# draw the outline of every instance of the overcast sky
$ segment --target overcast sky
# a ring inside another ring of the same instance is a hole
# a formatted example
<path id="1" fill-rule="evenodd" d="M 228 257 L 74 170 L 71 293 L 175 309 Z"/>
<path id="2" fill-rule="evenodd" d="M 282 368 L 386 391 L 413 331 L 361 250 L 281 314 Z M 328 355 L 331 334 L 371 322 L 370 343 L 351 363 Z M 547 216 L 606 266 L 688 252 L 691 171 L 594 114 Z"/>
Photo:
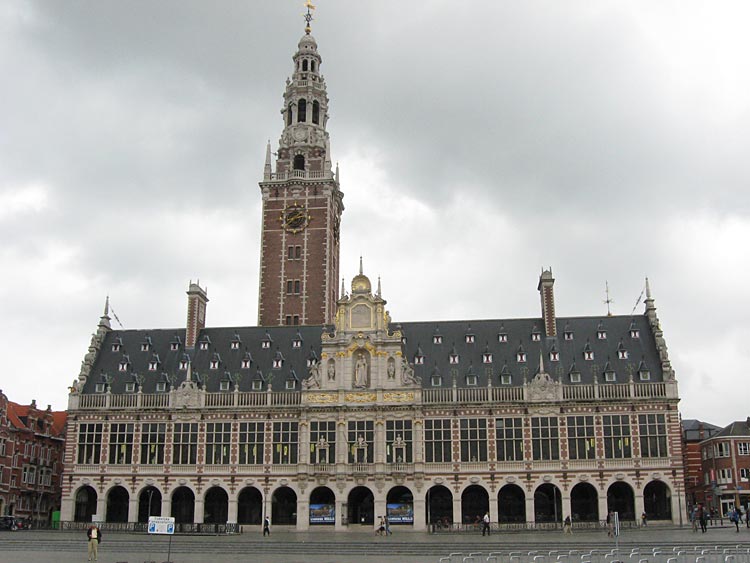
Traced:
<path id="1" fill-rule="evenodd" d="M 746 2 L 473 1 L 320 0 L 313 24 L 328 87 L 332 159 L 339 162 L 346 209 L 342 221 L 342 274 L 349 280 L 356 272 L 360 253 L 373 283 L 378 275 L 395 321 L 540 317 L 537 281 L 542 266 L 553 267 L 558 316 L 603 315 L 607 280 L 615 314 L 630 314 L 648 275 L 680 387 L 682 415 L 722 425 L 749 416 L 747 378 L 750 302 L 750 64 L 750 5 Z M 191 279 L 209 287 L 209 326 L 256 325 L 262 173 L 267 139 L 276 147 L 282 128 L 282 93 L 304 25 L 302 0 L 228 1 L 149 0 L 17 1 L 0 3 L 0 366 L 0 386 L 11 400 L 63 409 L 107 296 L 125 328 L 174 328 L 186 324 L 186 290 Z"/>

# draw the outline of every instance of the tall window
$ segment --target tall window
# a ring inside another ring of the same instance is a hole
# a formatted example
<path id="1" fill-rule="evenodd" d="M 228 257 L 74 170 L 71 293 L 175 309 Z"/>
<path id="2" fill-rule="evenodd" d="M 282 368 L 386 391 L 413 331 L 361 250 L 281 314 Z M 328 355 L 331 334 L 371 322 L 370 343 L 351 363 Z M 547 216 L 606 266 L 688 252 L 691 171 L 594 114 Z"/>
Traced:
<path id="1" fill-rule="evenodd" d="M 82 464 L 100 464 L 102 436 L 102 423 L 84 423 L 79 426 L 78 441 L 78 448 L 77 463 Z"/>
<path id="2" fill-rule="evenodd" d="M 557 417 L 551 417 L 532 417 L 531 421 L 532 433 L 532 444 L 533 460 L 537 461 L 546 460 L 559 460 L 559 440 L 558 421 Z"/>
<path id="3" fill-rule="evenodd" d="M 298 122 L 305 122 L 306 120 L 306 100 L 304 99 L 300 99 L 298 103 Z"/>
<path id="4" fill-rule="evenodd" d="M 264 422 L 260 421 L 253 421 L 251 422 L 241 422 L 239 428 L 239 464 L 243 465 L 250 464 L 264 464 Z"/>
<path id="5" fill-rule="evenodd" d="M 347 438 L 349 446 L 349 453 L 348 455 L 349 463 L 373 463 L 373 450 L 374 438 L 373 421 L 349 421 L 348 426 L 348 434 Z"/>
<path id="6" fill-rule="evenodd" d="M 596 455 L 594 424 L 594 416 L 567 416 L 568 436 L 568 445 L 569 459 L 573 460 L 580 459 L 595 459 Z"/>
<path id="7" fill-rule="evenodd" d="M 231 423 L 227 422 L 219 423 L 206 423 L 206 449 L 205 464 L 228 464 L 230 460 L 231 432 Z"/>
<path id="8" fill-rule="evenodd" d="M 425 457 L 425 461 L 429 463 L 443 463 L 452 461 L 451 432 L 451 419 L 426 419 L 424 425 Z"/>
<path id="9" fill-rule="evenodd" d="M 313 100 L 312 111 L 312 122 L 315 124 L 319 124 L 319 117 L 320 107 L 319 103 L 316 99 L 314 102 Z"/>
<path id="10" fill-rule="evenodd" d="M 648 414 L 638 416 L 639 423 L 640 441 L 641 457 L 668 457 L 665 415 L 661 414 Z"/>
<path id="11" fill-rule="evenodd" d="M 462 419 L 460 422 L 460 439 L 461 461 L 466 462 L 487 461 L 487 428 L 486 419 Z"/>
<path id="12" fill-rule="evenodd" d="M 164 459 L 166 428 L 166 423 L 144 423 L 142 426 L 140 463 L 150 465 L 160 465 L 164 463 Z"/>
<path id="13" fill-rule="evenodd" d="M 388 420 L 386 423 L 386 462 L 391 463 L 412 463 L 412 420 Z"/>
<path id="14" fill-rule="evenodd" d="M 173 464 L 182 465 L 193 465 L 197 463 L 198 424 L 199 423 L 174 423 L 173 450 Z"/>
<path id="15" fill-rule="evenodd" d="M 110 428 L 109 464 L 132 464 L 133 433 L 134 425 L 131 423 L 111 423 Z"/>
<path id="16" fill-rule="evenodd" d="M 296 464 L 298 452 L 298 423 L 290 421 L 273 422 L 273 464 Z"/>
<path id="17" fill-rule="evenodd" d="M 602 417 L 603 423 L 603 430 L 604 452 L 606 459 L 620 459 L 632 457 L 632 450 L 630 424 L 630 419 L 629 415 L 606 415 Z"/>
<path id="18" fill-rule="evenodd" d="M 312 463 L 335 463 L 335 453 L 336 421 L 311 421 L 310 426 L 310 441 L 311 459 Z"/>
<path id="19" fill-rule="evenodd" d="M 524 459 L 523 448 L 523 431 L 522 418 L 498 418 L 495 420 L 496 430 L 496 441 L 497 461 L 521 461 Z"/>
<path id="20" fill-rule="evenodd" d="M 305 159 L 304 155 L 299 154 L 294 156 L 293 163 L 293 169 L 296 170 L 304 170 L 305 168 Z"/>

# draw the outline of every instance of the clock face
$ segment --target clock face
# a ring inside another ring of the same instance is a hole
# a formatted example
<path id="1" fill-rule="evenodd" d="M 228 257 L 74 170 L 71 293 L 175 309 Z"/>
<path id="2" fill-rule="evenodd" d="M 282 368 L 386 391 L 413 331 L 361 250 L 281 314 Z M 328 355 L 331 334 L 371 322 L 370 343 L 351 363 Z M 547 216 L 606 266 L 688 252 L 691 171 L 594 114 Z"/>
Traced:
<path id="1" fill-rule="evenodd" d="M 310 220 L 310 216 L 305 207 L 295 202 L 294 204 L 287 206 L 281 214 L 280 219 L 282 225 L 285 230 L 291 233 L 298 233 L 305 229 Z"/>

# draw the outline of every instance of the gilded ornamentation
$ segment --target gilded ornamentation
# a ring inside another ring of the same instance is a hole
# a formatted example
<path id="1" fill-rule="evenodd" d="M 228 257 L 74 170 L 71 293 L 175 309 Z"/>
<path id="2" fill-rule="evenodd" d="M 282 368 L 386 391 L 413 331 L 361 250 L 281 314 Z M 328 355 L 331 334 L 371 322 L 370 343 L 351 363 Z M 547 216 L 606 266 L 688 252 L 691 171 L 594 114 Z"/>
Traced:
<path id="1" fill-rule="evenodd" d="M 307 399 L 309 403 L 322 404 L 329 404 L 337 402 L 337 395 L 332 393 L 310 393 Z"/>
<path id="2" fill-rule="evenodd" d="M 383 397 L 384 401 L 391 402 L 413 402 L 415 398 L 415 394 L 412 392 L 384 392 Z"/>
<path id="3" fill-rule="evenodd" d="M 353 403 L 373 403 L 376 401 L 377 397 L 376 393 L 345 393 L 345 401 Z"/>

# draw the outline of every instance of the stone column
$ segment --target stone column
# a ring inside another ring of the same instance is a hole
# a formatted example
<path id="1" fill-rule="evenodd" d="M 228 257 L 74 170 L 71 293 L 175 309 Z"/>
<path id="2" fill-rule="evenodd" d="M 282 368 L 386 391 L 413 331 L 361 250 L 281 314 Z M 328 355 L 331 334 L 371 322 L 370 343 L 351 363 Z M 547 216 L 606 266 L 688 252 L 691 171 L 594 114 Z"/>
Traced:
<path id="1" fill-rule="evenodd" d="M 494 524 L 499 522 L 499 505 L 497 499 L 497 493 L 494 493 L 488 491 L 489 509 L 490 523 Z M 493 500 L 493 494 L 495 495 Z"/>
<path id="2" fill-rule="evenodd" d="M 453 524 L 461 524 L 463 523 L 461 511 L 461 498 L 460 494 L 454 493 L 453 498 Z"/>
<path id="3" fill-rule="evenodd" d="M 228 508 L 227 523 L 236 524 L 238 516 L 238 501 L 236 493 L 228 499 Z"/>
<path id="4" fill-rule="evenodd" d="M 298 451 L 299 455 L 299 463 L 302 464 L 315 463 L 315 460 L 310 460 L 310 447 L 309 443 L 310 439 L 310 434 L 309 421 L 305 420 L 300 422 L 299 429 L 299 447 Z"/>
<path id="5" fill-rule="evenodd" d="M 374 504 L 374 529 L 377 529 L 379 522 L 379 516 L 386 516 L 386 498 L 380 493 L 375 493 Z"/>
<path id="6" fill-rule="evenodd" d="M 196 497 L 194 504 L 194 523 L 204 523 L 204 501 L 202 497 Z"/>
<path id="7" fill-rule="evenodd" d="M 296 529 L 299 531 L 307 531 L 309 528 L 309 496 L 302 497 L 300 494 L 297 501 L 297 514 Z"/>
<path id="8" fill-rule="evenodd" d="M 106 498 L 103 494 L 99 494 L 97 498 L 97 507 L 96 514 L 100 521 L 106 521 L 106 507 L 107 505 Z"/>
<path id="9" fill-rule="evenodd" d="M 413 453 L 414 459 L 412 460 L 416 463 L 420 463 L 424 461 L 424 456 L 423 441 L 424 437 L 423 426 L 423 420 L 419 419 L 414 421 L 414 430 Z"/>
<path id="10" fill-rule="evenodd" d="M 635 519 L 637 524 L 640 524 L 640 516 L 644 511 L 645 507 L 643 493 L 643 489 L 636 489 L 634 495 Z M 675 499 L 673 494 L 673 503 Z M 673 516 L 675 512 L 673 509 Z"/>
<path id="11" fill-rule="evenodd" d="M 171 496 L 166 493 L 162 495 L 161 508 L 161 516 L 165 516 L 167 517 L 172 516 L 171 511 Z"/>
<path id="12" fill-rule="evenodd" d="M 570 494 L 568 491 L 567 494 L 562 494 L 561 499 L 561 504 L 562 514 L 560 519 L 563 523 L 567 516 L 571 516 L 572 521 L 572 516 L 571 499 Z"/>
<path id="13" fill-rule="evenodd" d="M 61 521 L 73 521 L 75 514 L 75 501 L 74 497 L 63 497 L 61 504 Z"/>
<path id="14" fill-rule="evenodd" d="M 374 463 L 385 463 L 386 456 L 385 445 L 385 423 L 383 419 L 378 419 L 375 421 L 374 444 Z"/>
<path id="15" fill-rule="evenodd" d="M 417 531 L 423 531 L 427 529 L 426 520 L 426 502 L 424 493 L 418 493 L 418 496 L 414 497 L 413 502 L 413 514 L 414 518 L 413 529 Z"/>
<path id="16" fill-rule="evenodd" d="M 338 531 L 346 529 L 347 528 L 343 525 L 344 513 L 343 514 L 345 502 L 341 499 L 337 497 L 335 501 L 335 510 L 336 512 L 334 529 Z"/>
<path id="17" fill-rule="evenodd" d="M 337 434 L 336 457 L 337 463 L 344 464 L 348 463 L 348 454 L 349 446 L 347 440 L 347 424 L 344 419 L 337 421 Z"/>
<path id="18" fill-rule="evenodd" d="M 132 494 L 129 499 L 128 514 L 128 522 L 133 523 L 138 521 L 138 517 L 139 501 L 138 497 Z"/>
<path id="19" fill-rule="evenodd" d="M 525 496 L 526 514 L 526 518 L 527 522 L 534 523 L 536 522 L 535 518 L 535 514 L 534 497 L 533 492 L 531 493 L 525 490 L 526 498 Z"/>
<path id="20" fill-rule="evenodd" d="M 608 513 L 607 498 L 607 494 L 606 489 L 604 491 L 598 490 L 598 500 L 599 518 L 601 521 L 605 521 Z"/>

